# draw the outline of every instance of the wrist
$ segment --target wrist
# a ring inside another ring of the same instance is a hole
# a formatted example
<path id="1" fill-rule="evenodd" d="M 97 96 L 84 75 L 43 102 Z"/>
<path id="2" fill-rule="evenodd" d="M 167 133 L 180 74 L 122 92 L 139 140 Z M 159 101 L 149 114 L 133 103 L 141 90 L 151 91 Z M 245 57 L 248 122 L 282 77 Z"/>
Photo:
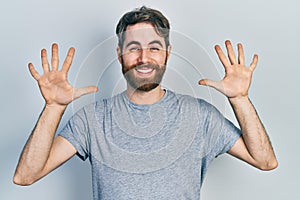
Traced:
<path id="1" fill-rule="evenodd" d="M 229 98 L 228 99 L 231 105 L 236 105 L 245 103 L 250 102 L 250 100 L 247 94 L 246 96 L 242 96 Z"/>
<path id="2" fill-rule="evenodd" d="M 52 104 L 45 104 L 45 108 L 43 109 L 47 110 L 45 109 L 53 111 L 60 113 L 64 113 L 65 109 L 66 111 L 67 105 Z"/>

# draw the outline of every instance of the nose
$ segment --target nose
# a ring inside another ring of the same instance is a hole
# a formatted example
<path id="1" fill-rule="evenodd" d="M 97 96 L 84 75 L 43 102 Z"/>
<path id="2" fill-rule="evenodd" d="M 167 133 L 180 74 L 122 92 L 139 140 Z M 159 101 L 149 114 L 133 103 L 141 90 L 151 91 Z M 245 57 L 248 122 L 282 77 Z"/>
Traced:
<path id="1" fill-rule="evenodd" d="M 149 55 L 150 57 L 149 53 L 150 53 L 148 49 L 149 48 L 142 48 L 140 51 L 138 58 L 138 63 L 142 64 L 147 63 L 148 63 L 150 58 Z"/>

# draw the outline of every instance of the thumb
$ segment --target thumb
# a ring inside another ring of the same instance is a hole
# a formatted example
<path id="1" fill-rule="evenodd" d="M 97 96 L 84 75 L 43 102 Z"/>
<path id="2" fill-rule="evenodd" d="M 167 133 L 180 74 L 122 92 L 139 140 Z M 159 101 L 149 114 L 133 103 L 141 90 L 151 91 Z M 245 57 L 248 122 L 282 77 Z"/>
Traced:
<path id="1" fill-rule="evenodd" d="M 200 85 L 213 87 L 214 88 L 218 88 L 218 82 L 208 79 L 202 79 L 200 80 L 199 80 L 198 84 Z"/>
<path id="2" fill-rule="evenodd" d="M 199 85 L 202 85 L 211 87 L 217 90 L 222 93 L 224 93 L 224 91 L 225 91 L 222 83 L 220 80 L 219 82 L 208 79 L 203 79 L 198 81 Z"/>
<path id="3" fill-rule="evenodd" d="M 96 92 L 98 91 L 98 87 L 94 86 L 90 86 L 86 87 L 77 89 L 75 89 L 74 95 L 74 99 L 76 99 L 84 95 Z"/>

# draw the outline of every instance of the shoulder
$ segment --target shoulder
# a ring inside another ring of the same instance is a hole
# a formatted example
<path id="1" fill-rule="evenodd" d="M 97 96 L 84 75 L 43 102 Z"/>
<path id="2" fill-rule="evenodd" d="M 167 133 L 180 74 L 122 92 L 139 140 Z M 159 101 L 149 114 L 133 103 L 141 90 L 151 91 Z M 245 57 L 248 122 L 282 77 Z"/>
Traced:
<path id="1" fill-rule="evenodd" d="M 122 93 L 121 93 L 114 96 L 107 98 L 100 99 L 98 100 L 85 105 L 77 110 L 76 112 L 74 108 L 73 107 L 74 115 L 84 116 L 88 117 L 95 114 L 95 113 L 98 114 L 102 113 L 107 110 L 111 110 L 110 109 L 114 103 L 115 102 L 120 101 L 121 98 L 122 100 Z"/>
<path id="2" fill-rule="evenodd" d="M 200 111 L 205 112 L 217 111 L 218 109 L 213 105 L 207 101 L 203 99 L 198 97 L 194 97 L 190 95 L 177 93 L 172 91 L 168 91 L 169 94 L 170 92 L 170 96 L 173 96 L 175 98 L 180 102 L 186 102 L 190 104 L 196 105 L 200 110 Z"/>

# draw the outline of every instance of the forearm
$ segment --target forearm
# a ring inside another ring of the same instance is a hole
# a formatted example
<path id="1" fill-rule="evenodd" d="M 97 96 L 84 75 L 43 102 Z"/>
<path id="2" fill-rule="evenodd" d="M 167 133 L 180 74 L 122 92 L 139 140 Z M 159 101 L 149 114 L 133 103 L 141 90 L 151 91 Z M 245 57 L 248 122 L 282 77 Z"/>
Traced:
<path id="1" fill-rule="evenodd" d="M 277 166 L 277 161 L 270 141 L 266 131 L 253 105 L 248 97 L 243 97 L 239 98 L 229 98 L 229 100 L 239 124 L 242 132 L 242 137 L 243 139 L 249 154 L 260 168 L 271 168 Z"/>
<path id="2" fill-rule="evenodd" d="M 37 179 L 40 178 L 42 172 L 47 162 L 53 141 L 57 128 L 63 114 L 65 107 L 61 106 L 45 106 L 45 107 L 40 116 L 36 125 L 25 146 L 23 150 L 15 173 L 14 180 L 16 182 L 22 182 L 25 184 L 30 184 Z"/>

